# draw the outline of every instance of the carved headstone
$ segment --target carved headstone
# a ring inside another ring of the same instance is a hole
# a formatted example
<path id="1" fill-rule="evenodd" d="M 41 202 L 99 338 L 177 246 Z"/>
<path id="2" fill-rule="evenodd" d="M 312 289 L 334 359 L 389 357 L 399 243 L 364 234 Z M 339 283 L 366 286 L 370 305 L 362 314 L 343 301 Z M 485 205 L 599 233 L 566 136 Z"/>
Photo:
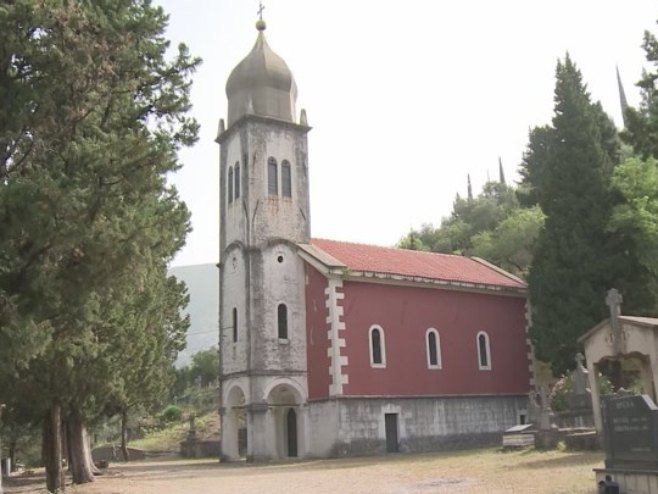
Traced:
<path id="1" fill-rule="evenodd" d="M 583 366 L 584 356 L 579 353 L 575 356 L 576 368 L 572 371 L 571 376 L 573 386 L 571 392 L 567 397 L 567 403 L 572 414 L 579 413 L 587 413 L 589 420 L 580 421 L 581 423 L 573 425 L 585 425 L 584 423 L 592 420 L 591 413 L 591 394 L 588 385 L 588 370 Z"/>
<path id="2" fill-rule="evenodd" d="M 638 396 L 615 396 L 605 397 L 602 404 L 603 418 L 603 427 L 606 455 L 605 466 L 609 468 L 658 469 L 658 408 L 646 394 Z"/>

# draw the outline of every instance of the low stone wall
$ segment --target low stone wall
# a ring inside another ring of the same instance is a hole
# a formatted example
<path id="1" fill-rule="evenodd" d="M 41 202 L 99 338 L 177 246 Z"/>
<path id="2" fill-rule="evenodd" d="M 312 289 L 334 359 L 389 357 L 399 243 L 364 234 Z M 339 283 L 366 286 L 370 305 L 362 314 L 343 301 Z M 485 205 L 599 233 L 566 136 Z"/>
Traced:
<path id="1" fill-rule="evenodd" d="M 220 452 L 220 440 L 208 441 L 186 440 L 180 443 L 180 453 L 182 457 L 189 458 L 210 458 L 214 457 L 219 458 Z"/>
<path id="2" fill-rule="evenodd" d="M 123 459 L 120 447 L 111 445 L 105 445 L 92 449 L 92 458 L 94 462 L 98 462 L 103 461 L 107 462 L 114 461 L 122 461 Z M 146 454 L 143 450 L 132 448 L 128 448 L 130 460 L 142 460 L 146 458 Z"/>
<path id="3" fill-rule="evenodd" d="M 583 428 L 594 428 L 594 422 L 592 408 L 572 409 L 561 412 L 554 413 L 555 421 L 560 429 Z"/>
<path id="4" fill-rule="evenodd" d="M 579 431 L 561 431 L 566 448 L 571 451 L 599 450 L 601 447 L 600 440 L 596 430 L 583 430 Z"/>

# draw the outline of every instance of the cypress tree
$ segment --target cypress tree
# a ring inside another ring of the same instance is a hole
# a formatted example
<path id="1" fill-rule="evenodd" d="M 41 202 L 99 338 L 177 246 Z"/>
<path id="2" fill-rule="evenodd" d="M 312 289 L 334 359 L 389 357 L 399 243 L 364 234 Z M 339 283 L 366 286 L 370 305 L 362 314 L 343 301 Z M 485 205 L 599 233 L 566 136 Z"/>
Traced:
<path id="1" fill-rule="evenodd" d="M 529 275 L 529 288 L 532 307 L 532 326 L 531 333 L 538 359 L 551 362 L 555 372 L 561 373 L 572 366 L 573 358 L 578 351 L 577 338 L 605 317 L 607 308 L 603 302 L 606 291 L 616 279 L 606 231 L 613 203 L 610 187 L 611 172 L 618 157 L 618 146 L 609 129 L 614 129 L 598 104 L 592 103 L 579 71 L 567 54 L 564 61 L 557 61 L 554 115 L 551 126 L 537 129 L 531 134 L 530 150 L 525 159 L 525 173 L 534 196 L 545 216 L 545 225 L 539 235 Z"/>
<path id="2" fill-rule="evenodd" d="M 157 372 L 149 373 L 148 389 L 161 389 L 163 372 L 182 345 L 187 324 L 178 313 L 185 300 L 184 289 L 166 276 L 166 264 L 183 244 L 189 225 L 189 214 L 165 176 L 178 168 L 177 150 L 196 141 L 198 125 L 185 114 L 189 109 L 190 76 L 199 61 L 190 57 L 184 44 L 167 60 L 168 42 L 163 35 L 167 19 L 162 9 L 145 0 L 100 0 L 96 2 L 71 2 L 63 0 L 18 0 L 0 5 L 0 402 L 11 402 L 19 382 L 19 395 L 42 419 L 48 490 L 54 493 L 62 488 L 60 422 L 67 422 L 72 476 L 76 484 L 93 480 L 84 427 L 110 403 L 135 401 L 136 389 L 125 386 L 146 366 Z"/>

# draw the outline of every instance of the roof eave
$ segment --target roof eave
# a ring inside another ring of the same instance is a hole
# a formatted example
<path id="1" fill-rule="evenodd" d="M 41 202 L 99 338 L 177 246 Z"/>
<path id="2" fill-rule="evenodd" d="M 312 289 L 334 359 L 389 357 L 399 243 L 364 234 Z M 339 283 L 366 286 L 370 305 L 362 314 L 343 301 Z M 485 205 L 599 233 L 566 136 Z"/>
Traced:
<path id="1" fill-rule="evenodd" d="M 357 271 L 346 269 L 341 274 L 345 280 L 356 281 L 372 281 L 387 282 L 395 284 L 409 284 L 448 288 L 460 290 L 493 292 L 517 295 L 520 296 L 526 296 L 527 291 L 526 287 L 514 287 L 461 281 L 417 276 L 411 276 L 389 273 L 366 271 Z"/>

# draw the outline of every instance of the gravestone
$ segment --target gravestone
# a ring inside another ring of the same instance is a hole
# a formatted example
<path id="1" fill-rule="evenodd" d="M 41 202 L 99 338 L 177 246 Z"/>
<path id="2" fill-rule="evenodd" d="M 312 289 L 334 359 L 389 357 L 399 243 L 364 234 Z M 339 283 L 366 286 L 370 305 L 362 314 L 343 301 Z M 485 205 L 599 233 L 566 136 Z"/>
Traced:
<path id="1" fill-rule="evenodd" d="M 629 493 L 658 494 L 658 409 L 648 395 L 615 395 L 606 397 L 602 401 L 602 410 L 604 443 L 606 455 L 604 469 L 594 469 L 597 485 L 609 481 L 617 484 L 620 492 Z"/>
<path id="2" fill-rule="evenodd" d="M 607 468 L 625 468 L 658 470 L 658 408 L 646 394 L 637 396 L 615 396 L 603 398 L 603 421 L 606 456 L 605 464 Z"/>
<path id="3" fill-rule="evenodd" d="M 538 431 L 535 434 L 535 447 L 539 449 L 555 449 L 559 440 L 559 431 L 557 427 L 553 422 L 554 416 L 550 407 L 550 390 L 547 384 L 536 384 L 537 391 L 533 400 L 531 399 L 533 418 L 536 422 Z"/>
<path id="4" fill-rule="evenodd" d="M 567 408 L 559 411 L 555 413 L 557 423 L 560 429 L 593 429 L 594 423 L 590 389 L 588 387 L 588 370 L 583 366 L 584 356 L 580 353 L 575 356 L 575 361 L 576 365 L 575 370 L 570 373 L 570 378 L 573 386 L 566 396 L 566 402 Z M 596 434 L 593 430 L 593 444 L 596 444 Z"/>

